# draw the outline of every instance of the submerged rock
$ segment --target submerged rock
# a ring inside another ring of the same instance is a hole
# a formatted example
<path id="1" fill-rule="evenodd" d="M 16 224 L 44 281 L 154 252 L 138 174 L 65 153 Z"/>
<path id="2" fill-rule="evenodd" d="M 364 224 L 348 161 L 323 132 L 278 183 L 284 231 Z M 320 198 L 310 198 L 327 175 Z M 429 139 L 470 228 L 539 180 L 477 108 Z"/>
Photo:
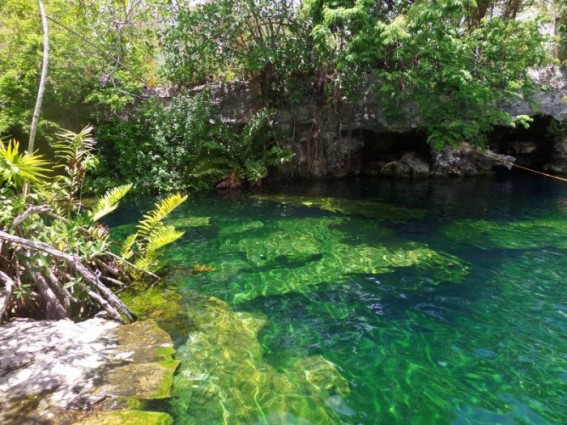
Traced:
<path id="1" fill-rule="evenodd" d="M 171 384 L 178 362 L 172 359 L 173 349 L 169 335 L 159 328 L 151 321 L 140 322 L 125 326 L 103 319 L 96 318 L 75 324 L 70 320 L 54 321 L 37 321 L 19 319 L 0 327 L 0 421 L 3 425 L 29 423 L 56 424 L 79 423 L 116 424 L 168 424 L 168 415 L 164 414 L 139 410 L 145 400 L 166 398 L 171 396 Z M 93 412 L 105 411 L 97 420 L 89 414 Z"/>
<path id="2" fill-rule="evenodd" d="M 548 248 L 567 249 L 567 223 L 562 217 L 552 218 L 542 218 L 503 223 L 495 221 L 479 220 L 467 220 L 455 222 L 445 227 L 443 231 L 447 237 L 457 242 L 474 246 L 480 249 L 493 249 L 497 248 L 519 250 Z"/>
<path id="3" fill-rule="evenodd" d="M 257 334 L 267 323 L 263 316 L 242 312 L 235 312 L 225 303 L 217 299 L 194 295 L 190 309 L 197 328 L 190 334 L 187 343 L 179 349 L 178 355 L 182 362 L 181 370 L 175 378 L 173 408 L 180 424 L 310 424 L 327 425 L 344 423 L 341 415 L 349 409 L 344 401 L 338 410 L 335 403 L 327 403 L 327 400 L 346 399 L 350 391 L 349 384 L 334 364 L 319 356 L 300 359 L 284 369 L 277 369 L 266 361 L 263 350 L 258 340 Z"/>
<path id="4" fill-rule="evenodd" d="M 376 275 L 393 272 L 397 269 L 411 267 L 427 278 L 412 280 L 412 286 L 405 285 L 405 290 L 416 289 L 423 284 L 456 283 L 461 282 L 468 272 L 468 266 L 454 256 L 433 250 L 425 244 L 403 241 L 374 222 L 369 227 L 359 226 L 357 230 L 344 231 L 350 220 L 347 216 L 336 217 L 284 218 L 247 231 L 229 232 L 219 232 L 219 251 L 223 256 L 224 262 L 208 275 L 207 281 L 226 283 L 227 293 L 234 304 L 241 304 L 259 297 L 285 294 L 310 292 L 319 284 L 342 281 L 352 274 Z M 346 200 L 330 198 L 314 198 L 278 195 L 268 195 L 257 198 L 277 202 L 290 203 L 337 213 L 343 215 L 350 214 L 373 218 L 377 215 L 392 220 L 402 216 L 416 218 L 425 215 L 425 211 L 393 206 L 383 203 L 354 200 L 350 207 Z M 356 239 L 364 233 L 370 233 L 381 236 L 381 243 Z"/>
<path id="5" fill-rule="evenodd" d="M 400 221 L 423 218 L 426 214 L 426 211 L 414 208 L 409 208 L 381 202 L 350 199 L 345 199 L 326 197 L 311 197 L 287 195 L 256 195 L 257 199 L 285 204 L 301 205 L 306 207 L 315 208 L 334 213 L 339 213 L 348 216 L 359 216 L 371 218 L 382 221 Z"/>

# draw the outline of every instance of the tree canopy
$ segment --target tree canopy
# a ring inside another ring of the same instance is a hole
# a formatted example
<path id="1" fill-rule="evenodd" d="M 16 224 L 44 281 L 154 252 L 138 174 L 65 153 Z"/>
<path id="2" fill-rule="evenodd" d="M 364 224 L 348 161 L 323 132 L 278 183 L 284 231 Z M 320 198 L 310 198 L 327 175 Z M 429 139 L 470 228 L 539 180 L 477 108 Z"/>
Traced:
<path id="1" fill-rule="evenodd" d="M 323 105 L 357 102 L 362 89 L 370 91 L 380 104 L 383 114 L 393 121 L 410 119 L 427 132 L 429 142 L 436 148 L 465 141 L 482 146 L 484 134 L 496 125 L 514 125 L 515 119 L 500 108 L 507 101 L 525 97 L 531 85 L 527 70 L 542 66 L 551 59 L 558 63 L 565 59 L 567 34 L 566 11 L 563 1 L 523 0 L 220 0 L 197 1 L 191 0 L 45 0 L 51 35 L 51 66 L 40 129 L 44 137 L 53 136 L 56 125 L 79 130 L 88 120 L 96 126 L 103 164 L 114 159 L 127 164 L 149 156 L 155 144 L 165 148 L 181 140 L 184 153 L 200 150 L 184 134 L 155 135 L 156 125 L 148 125 L 147 117 L 155 112 L 155 105 L 145 106 L 147 97 L 155 97 L 158 88 L 184 89 L 205 83 L 243 79 L 259 84 L 266 108 L 293 105 L 307 97 L 315 98 Z M 41 25 L 34 1 L 0 0 L 0 134 L 10 134 L 22 140 L 28 131 L 41 63 Z M 173 108 L 184 101 L 175 101 L 158 114 L 176 116 Z M 555 27 L 555 37 L 546 36 L 545 27 Z M 105 152 L 112 155 L 122 152 L 122 157 L 104 158 Z"/>

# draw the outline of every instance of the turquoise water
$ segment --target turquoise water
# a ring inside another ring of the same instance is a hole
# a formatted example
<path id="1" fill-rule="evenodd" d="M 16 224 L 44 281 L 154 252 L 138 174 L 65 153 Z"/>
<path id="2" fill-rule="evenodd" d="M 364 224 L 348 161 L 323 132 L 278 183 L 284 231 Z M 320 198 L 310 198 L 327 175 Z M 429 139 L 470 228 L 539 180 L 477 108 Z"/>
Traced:
<path id="1" fill-rule="evenodd" d="M 175 386 L 172 410 L 179 424 L 417 424 L 422 425 L 567 424 L 567 184 L 512 173 L 506 176 L 450 181 L 399 182 L 357 181 L 289 185 L 239 194 L 196 196 L 171 219 L 187 232 L 180 242 L 167 251 L 171 282 L 177 284 L 194 327 L 178 336 L 181 367 Z M 190 273 L 185 269 L 196 264 L 215 267 L 209 273 Z"/>

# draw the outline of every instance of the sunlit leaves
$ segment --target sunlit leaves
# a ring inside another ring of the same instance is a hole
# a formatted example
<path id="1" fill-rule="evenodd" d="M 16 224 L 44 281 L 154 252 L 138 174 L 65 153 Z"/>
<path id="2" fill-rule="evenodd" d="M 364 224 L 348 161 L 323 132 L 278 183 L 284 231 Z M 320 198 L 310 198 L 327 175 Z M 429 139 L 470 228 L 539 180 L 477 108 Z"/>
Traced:
<path id="1" fill-rule="evenodd" d="M 46 181 L 48 177 L 46 173 L 50 171 L 46 166 L 49 165 L 49 161 L 44 160 L 42 156 L 35 153 L 30 154 L 26 152 L 20 154 L 19 147 L 19 143 L 13 139 L 7 142 L 0 141 L 0 176 L 2 181 L 16 188 L 21 188 L 26 183 L 40 183 Z"/>
<path id="2" fill-rule="evenodd" d="M 109 190 L 100 198 L 97 201 L 91 212 L 91 217 L 93 221 L 96 221 L 115 210 L 118 206 L 119 201 L 130 191 L 133 185 L 131 184 L 116 187 Z"/>
<path id="3" fill-rule="evenodd" d="M 477 2 L 470 0 L 450 0 L 389 3 L 361 0 L 306 1 L 302 11 L 315 22 L 312 35 L 320 55 L 334 56 L 326 62 L 342 75 L 334 78 L 352 84 L 365 75 L 374 74 L 377 79 L 377 95 L 382 103 L 383 113 L 392 121 L 410 119 L 423 125 L 433 146 L 440 147 L 465 141 L 482 145 L 481 135 L 496 125 L 509 125 L 513 123 L 512 117 L 502 111 L 502 103 L 511 98 L 521 96 L 530 85 L 527 69 L 543 65 L 546 57 L 544 38 L 539 31 L 537 18 L 516 20 L 515 16 L 522 5 L 509 2 L 481 11 Z M 407 117 L 403 112 L 410 109 L 413 117 Z"/>

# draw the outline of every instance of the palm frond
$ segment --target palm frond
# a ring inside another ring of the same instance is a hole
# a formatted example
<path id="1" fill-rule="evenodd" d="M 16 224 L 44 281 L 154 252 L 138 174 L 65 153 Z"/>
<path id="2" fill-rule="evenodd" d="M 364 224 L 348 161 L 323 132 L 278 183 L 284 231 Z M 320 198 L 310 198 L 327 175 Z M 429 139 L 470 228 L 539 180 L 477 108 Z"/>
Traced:
<path id="1" fill-rule="evenodd" d="M 183 196 L 179 194 L 174 194 L 156 204 L 156 208 L 149 213 L 143 216 L 137 227 L 140 236 L 149 238 L 154 228 L 178 206 L 188 198 L 188 195 Z"/>
<path id="2" fill-rule="evenodd" d="M 118 206 L 119 201 L 130 191 L 133 185 L 132 184 L 128 184 L 113 188 L 107 191 L 97 202 L 91 212 L 91 219 L 95 221 L 115 210 Z"/>
<path id="3" fill-rule="evenodd" d="M 40 155 L 36 153 L 20 153 L 19 148 L 19 142 L 12 139 L 6 144 L 0 141 L 0 178 L 9 184 L 20 187 L 25 183 L 40 183 L 48 179 L 46 172 L 51 170 L 45 167 L 51 164 Z"/>

